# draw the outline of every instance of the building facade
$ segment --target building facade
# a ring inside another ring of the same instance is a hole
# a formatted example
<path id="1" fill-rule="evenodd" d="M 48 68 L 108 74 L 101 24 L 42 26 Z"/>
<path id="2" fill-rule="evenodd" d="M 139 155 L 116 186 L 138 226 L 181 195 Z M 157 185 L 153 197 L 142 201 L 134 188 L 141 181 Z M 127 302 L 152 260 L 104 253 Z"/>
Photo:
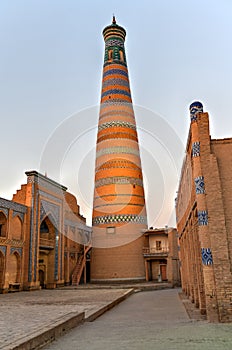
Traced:
<path id="1" fill-rule="evenodd" d="M 232 139 L 211 139 L 209 131 L 209 118 L 208 113 L 203 112 L 203 105 L 199 102 L 193 102 L 190 107 L 190 113 L 191 121 L 186 150 L 186 156 L 183 164 L 176 203 L 177 227 L 179 236 L 182 286 L 183 290 L 200 310 L 202 314 L 207 314 L 208 321 L 215 322 L 232 322 L 232 316 L 232 242 Z"/>
<path id="2" fill-rule="evenodd" d="M 165 227 L 167 228 L 155 228 L 157 229 L 150 228 L 144 232 L 144 246 L 143 253 L 145 265 L 145 271 L 146 281 L 151 281 L 151 280 L 159 282 L 167 281 L 173 286 L 180 286 L 179 260 L 177 230 L 174 228 Z"/>
<path id="3" fill-rule="evenodd" d="M 86 225 L 85 218 L 80 215 L 79 208 L 75 197 L 67 191 L 67 188 L 48 178 L 35 171 L 26 172 L 27 178 L 27 183 L 22 186 L 13 197 L 12 201 L 0 198 L 0 288 L 1 292 L 21 290 L 29 290 L 43 288 L 55 288 L 60 285 L 65 285 L 79 282 L 83 269 L 86 278 L 86 255 L 91 246 L 91 228 Z"/>
<path id="4" fill-rule="evenodd" d="M 91 281 L 97 281 L 138 280 L 145 279 L 145 274 L 142 250 L 144 241 L 141 231 L 147 227 L 146 211 L 141 164 L 136 124 L 132 103 L 128 73 L 124 44 L 126 33 L 125 29 L 118 25 L 114 17 L 112 23 L 103 30 L 105 46 L 101 100 L 96 151 L 95 185 L 93 205 L 93 247 L 91 265 Z"/>

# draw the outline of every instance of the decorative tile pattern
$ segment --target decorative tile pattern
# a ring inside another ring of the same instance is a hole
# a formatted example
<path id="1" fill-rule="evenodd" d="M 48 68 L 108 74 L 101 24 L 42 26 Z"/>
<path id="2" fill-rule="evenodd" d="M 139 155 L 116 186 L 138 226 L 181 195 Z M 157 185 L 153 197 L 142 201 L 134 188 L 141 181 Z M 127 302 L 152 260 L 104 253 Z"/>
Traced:
<path id="1" fill-rule="evenodd" d="M 21 213 L 26 213 L 27 209 L 28 208 L 24 205 L 11 201 L 6 199 L 0 198 L 0 208 L 5 209 L 11 209 Z"/>
<path id="2" fill-rule="evenodd" d="M 102 93 L 101 97 L 103 98 L 103 97 L 113 94 L 119 94 L 124 95 L 130 97 L 131 97 L 131 96 L 130 92 L 120 89 L 112 89 L 108 90 Z"/>
<path id="3" fill-rule="evenodd" d="M 196 142 L 192 143 L 192 157 L 196 157 L 200 156 L 200 142 Z"/>
<path id="4" fill-rule="evenodd" d="M 9 210 L 5 208 L 1 207 L 0 206 L 0 211 L 2 211 L 6 217 L 7 218 L 8 218 L 9 212 Z"/>
<path id="5" fill-rule="evenodd" d="M 62 256 L 62 252 L 63 240 L 63 236 L 64 235 L 60 234 L 60 278 L 62 281 L 63 277 L 63 271 Z"/>
<path id="6" fill-rule="evenodd" d="M 118 78 L 111 78 L 109 79 L 108 79 L 104 81 L 103 82 L 102 87 L 103 89 L 109 86 L 124 86 L 128 88 L 129 88 L 129 82 L 127 80 Z"/>
<path id="7" fill-rule="evenodd" d="M 108 161 L 98 167 L 96 167 L 96 172 L 102 170 L 114 168 L 120 168 L 133 169 L 141 172 L 141 168 L 139 166 L 132 162 L 127 160 L 111 160 L 113 161 Z"/>
<path id="8" fill-rule="evenodd" d="M 123 153 L 132 154 L 138 156 L 139 156 L 139 150 L 133 148 L 127 147 L 122 147 L 118 146 L 120 147 L 115 147 L 105 148 L 98 151 L 97 150 L 96 157 L 97 158 L 103 155 L 108 154 L 118 154 Z"/>
<path id="9" fill-rule="evenodd" d="M 64 186 L 49 178 L 48 178 L 41 174 L 36 171 L 28 171 L 27 173 L 26 171 L 27 178 L 27 182 L 30 183 L 38 183 L 39 187 L 44 188 L 51 191 L 52 192 L 61 194 L 68 189 Z"/>
<path id="10" fill-rule="evenodd" d="M 38 281 L 37 280 L 37 270 L 38 252 L 38 248 L 37 250 L 39 238 L 38 234 L 39 218 L 38 212 L 39 202 L 39 194 L 37 190 L 36 192 L 35 208 L 36 216 L 35 218 L 36 222 L 36 226 L 35 233 L 36 231 L 35 240 L 34 258 L 34 282 Z"/>
<path id="11" fill-rule="evenodd" d="M 0 246 L 0 250 L 3 254 L 5 257 L 6 253 L 6 246 Z"/>
<path id="12" fill-rule="evenodd" d="M 117 110 L 108 110 L 105 112 L 100 114 L 99 120 L 103 120 L 101 119 L 106 118 L 118 116 L 123 117 L 121 116 L 128 118 L 130 118 L 133 123 L 135 120 L 132 109 L 130 112 L 121 110 L 115 111 Z"/>
<path id="13" fill-rule="evenodd" d="M 44 218 L 48 215 L 50 220 L 51 220 L 53 225 L 57 227 L 59 230 L 59 215 L 60 213 L 59 206 L 56 205 L 45 200 L 41 200 L 40 213 L 40 224 Z"/>
<path id="14" fill-rule="evenodd" d="M 110 177 L 106 178 L 100 179 L 95 182 L 95 188 L 97 188 L 101 186 L 109 185 L 114 184 L 121 184 L 119 185 L 129 184 L 141 186 L 143 186 L 143 182 L 142 180 L 138 178 L 128 177 Z"/>
<path id="15" fill-rule="evenodd" d="M 28 282 L 32 282 L 32 256 L 33 252 L 34 230 L 34 201 L 35 185 L 33 181 L 32 186 L 32 191 L 31 193 L 32 197 L 31 204 L 30 221 L 30 232 L 29 249 L 29 254 L 28 271 Z"/>
<path id="16" fill-rule="evenodd" d="M 112 46 L 118 46 L 124 48 L 124 42 L 118 39 L 110 39 L 105 42 L 105 46 L 106 48 Z"/>
<path id="17" fill-rule="evenodd" d="M 113 105 L 115 103 L 124 103 L 126 102 L 124 98 L 112 98 L 104 100 L 104 103 L 107 105 Z M 130 100 L 131 102 L 131 97 Z"/>
<path id="18" fill-rule="evenodd" d="M 14 217 L 18 216 L 21 220 L 23 223 L 24 219 L 24 213 L 16 212 L 18 211 L 13 211 L 13 217 Z"/>
<path id="19" fill-rule="evenodd" d="M 123 106 L 124 108 L 129 110 L 133 110 L 133 107 L 132 102 L 127 101 L 123 100 L 117 101 L 118 100 L 109 101 L 111 100 L 107 100 L 103 102 L 102 102 L 100 106 L 100 107 L 102 111 L 105 107 L 108 111 L 109 108 L 113 108 L 115 111 L 119 109 L 117 108 Z"/>
<path id="20" fill-rule="evenodd" d="M 202 226 L 208 225 L 208 212 L 204 210 L 205 211 L 198 211 L 198 223 L 200 226 L 204 225 Z"/>
<path id="21" fill-rule="evenodd" d="M 115 68 L 117 69 L 112 69 L 108 70 L 103 73 L 103 78 L 109 75 L 115 75 L 113 74 L 121 75 L 127 77 L 128 77 L 128 72 L 120 69 Z"/>
<path id="22" fill-rule="evenodd" d="M 57 282 L 58 278 L 58 263 L 59 247 L 59 233 L 56 227 L 55 230 L 55 259 L 54 274 L 54 278 Z"/>
<path id="23" fill-rule="evenodd" d="M 132 214 L 123 215 L 115 215 L 99 216 L 94 218 L 93 221 L 93 225 L 105 224 L 114 223 L 132 223 L 143 224 L 147 224 L 147 219 L 145 216 L 141 216 Z"/>
<path id="24" fill-rule="evenodd" d="M 98 136 L 97 142 L 98 144 L 106 140 L 113 140 L 113 139 L 118 141 L 119 144 L 120 142 L 120 140 L 126 140 L 124 139 L 131 140 L 138 142 L 138 140 L 136 132 L 136 130 L 133 134 L 125 132 L 116 132 L 108 133 L 99 137 Z"/>
<path id="25" fill-rule="evenodd" d="M 203 113 L 203 107 L 202 103 L 201 103 L 197 101 L 198 102 L 193 102 L 190 106 L 190 114 L 191 122 L 197 121 L 197 114 L 199 113 Z"/>
<path id="26" fill-rule="evenodd" d="M 119 121 L 115 120 L 116 121 L 112 121 L 100 124 L 98 128 L 99 131 L 109 128 L 116 127 L 120 127 L 129 128 L 133 130 L 136 130 L 136 126 L 134 124 L 127 122 L 123 121 Z"/>
<path id="27" fill-rule="evenodd" d="M 203 265 L 211 265 L 213 264 L 213 260 L 212 253 L 210 248 L 201 248 L 202 261 Z"/>
<path id="28" fill-rule="evenodd" d="M 60 192 L 61 196 L 62 194 L 61 198 L 58 198 L 58 197 L 51 194 L 47 192 L 43 191 L 40 188 L 39 191 L 39 195 L 45 198 L 47 199 L 45 200 L 49 200 L 49 199 L 54 202 L 62 203 L 62 197 L 63 199 L 65 195 L 64 192 Z M 55 193 L 57 193 L 56 191 Z"/>
<path id="29" fill-rule="evenodd" d="M 6 238 L 0 237 L 0 244 L 6 245 L 4 244 L 6 244 L 14 246 L 21 247 L 24 245 L 24 241 L 23 240 L 19 240 Z"/>
<path id="30" fill-rule="evenodd" d="M 195 185 L 196 194 L 204 194 L 205 192 L 204 177 L 202 176 L 200 176 L 194 179 Z"/>
<path id="31" fill-rule="evenodd" d="M 22 248 L 12 247 L 10 249 L 10 254 L 14 254 L 16 251 L 20 256 L 21 258 L 22 256 Z"/>

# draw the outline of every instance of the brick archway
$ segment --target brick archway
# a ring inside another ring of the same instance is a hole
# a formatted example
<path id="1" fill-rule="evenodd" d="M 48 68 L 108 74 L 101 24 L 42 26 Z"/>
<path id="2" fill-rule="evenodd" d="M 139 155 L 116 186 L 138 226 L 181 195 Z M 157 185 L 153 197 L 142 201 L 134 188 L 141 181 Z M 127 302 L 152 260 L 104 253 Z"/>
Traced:
<path id="1" fill-rule="evenodd" d="M 16 251 L 9 256 L 9 284 L 15 285 L 13 284 L 17 283 L 20 283 L 20 275 L 21 259 L 18 253 Z"/>

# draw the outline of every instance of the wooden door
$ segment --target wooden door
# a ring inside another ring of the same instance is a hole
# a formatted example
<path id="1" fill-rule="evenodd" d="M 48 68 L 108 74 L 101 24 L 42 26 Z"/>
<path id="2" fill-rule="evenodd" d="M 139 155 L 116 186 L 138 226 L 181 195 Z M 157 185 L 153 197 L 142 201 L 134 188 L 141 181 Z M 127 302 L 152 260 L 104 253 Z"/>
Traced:
<path id="1" fill-rule="evenodd" d="M 162 280 L 162 281 L 167 280 L 167 265 L 160 265 L 160 272 Z"/>

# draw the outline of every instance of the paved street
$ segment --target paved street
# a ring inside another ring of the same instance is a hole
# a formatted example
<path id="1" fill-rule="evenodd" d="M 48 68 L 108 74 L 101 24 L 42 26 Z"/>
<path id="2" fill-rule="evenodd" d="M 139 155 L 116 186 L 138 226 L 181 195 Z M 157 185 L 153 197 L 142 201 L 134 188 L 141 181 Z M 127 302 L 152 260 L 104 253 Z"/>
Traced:
<path id="1" fill-rule="evenodd" d="M 71 317 L 75 314 L 80 313 L 84 311 L 87 318 L 105 306 L 109 304 L 118 298 L 122 297 L 128 290 L 124 289 L 96 289 L 90 290 L 68 289 L 64 289 L 58 290 L 44 290 L 29 292 L 25 292 L 4 294 L 0 294 L 0 308 L 1 312 L 0 323 L 0 349 L 14 349 L 17 345 L 31 338 L 35 334 L 42 333 L 50 327 L 54 325 L 58 322 Z"/>
<path id="2" fill-rule="evenodd" d="M 183 349 L 192 350 L 200 349 L 205 350 L 232 350 L 232 324 L 210 324 L 206 321 L 197 321 L 189 319 L 182 302 L 178 295 L 179 289 L 170 289 L 159 291 L 149 291 L 137 293 L 131 296 L 113 309 L 109 311 L 93 322 L 87 322 L 69 332 L 64 336 L 48 346 L 44 349 L 51 350 L 68 350 L 72 349 L 79 350 L 99 350 L 97 349 L 114 350 L 122 349 L 131 350 L 179 350 Z"/>

